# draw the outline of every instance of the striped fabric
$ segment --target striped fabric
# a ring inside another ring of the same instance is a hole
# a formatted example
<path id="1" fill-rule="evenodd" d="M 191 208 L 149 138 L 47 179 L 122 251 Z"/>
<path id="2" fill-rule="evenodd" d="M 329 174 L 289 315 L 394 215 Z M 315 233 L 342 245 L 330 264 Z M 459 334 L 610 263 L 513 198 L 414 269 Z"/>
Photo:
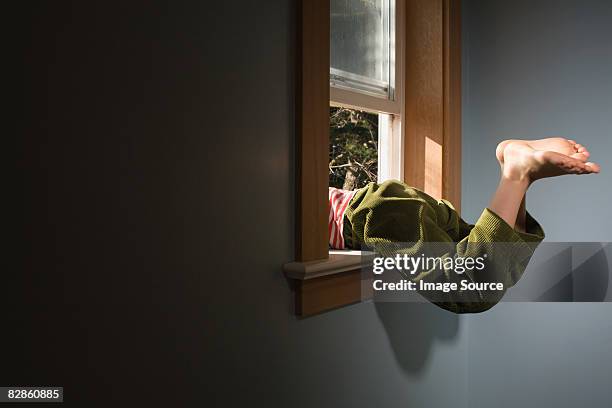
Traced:
<path id="1" fill-rule="evenodd" d="M 329 233 L 329 246 L 333 249 L 345 249 L 345 244 L 343 236 L 343 224 L 345 212 L 351 200 L 357 191 L 350 191 L 329 187 L 329 219 L 328 223 Z"/>

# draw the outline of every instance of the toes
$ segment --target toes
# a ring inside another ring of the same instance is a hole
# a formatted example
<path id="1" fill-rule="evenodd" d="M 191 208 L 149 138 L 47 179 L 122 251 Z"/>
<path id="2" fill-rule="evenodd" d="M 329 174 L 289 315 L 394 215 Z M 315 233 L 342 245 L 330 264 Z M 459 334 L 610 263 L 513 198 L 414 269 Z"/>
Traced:
<path id="1" fill-rule="evenodd" d="M 582 153 L 575 153 L 569 156 L 569 157 L 573 158 L 582 162 L 586 162 L 587 158 L 588 159 L 589 154 L 588 152 L 584 152 Z"/>
<path id="2" fill-rule="evenodd" d="M 557 167 L 560 172 L 559 174 L 575 174 L 577 175 L 595 173 L 599 173 L 600 169 L 596 163 L 590 162 L 586 162 L 587 156 L 581 153 L 576 153 L 569 156 L 551 151 L 541 152 L 536 151 L 533 156 L 536 157 L 540 152 L 541 158 L 539 159 L 552 165 Z"/>
<path id="3" fill-rule="evenodd" d="M 589 153 L 587 148 L 584 145 L 577 143 L 573 146 L 576 152 L 584 154 L 588 156 L 591 153 Z"/>
<path id="4" fill-rule="evenodd" d="M 585 165 L 588 170 L 595 173 L 599 173 L 600 171 L 600 166 L 597 164 L 592 162 L 589 162 L 585 163 Z"/>
<path id="5" fill-rule="evenodd" d="M 577 153 L 571 156 L 567 156 L 561 161 L 561 165 L 569 172 L 567 173 L 576 174 L 584 174 L 589 173 L 594 171 L 586 165 L 587 164 L 577 156 L 581 153 Z"/>

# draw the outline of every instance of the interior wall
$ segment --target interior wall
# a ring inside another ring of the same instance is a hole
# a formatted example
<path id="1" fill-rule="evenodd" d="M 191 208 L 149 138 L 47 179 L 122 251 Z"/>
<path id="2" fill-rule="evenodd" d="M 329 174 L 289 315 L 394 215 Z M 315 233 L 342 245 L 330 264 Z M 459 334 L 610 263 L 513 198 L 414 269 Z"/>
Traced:
<path id="1" fill-rule="evenodd" d="M 64 386 L 66 406 L 238 406 L 252 405 L 307 407 L 466 406 L 467 337 L 462 319 L 429 305 L 359 304 L 302 320 L 293 316 L 291 286 L 281 273 L 281 265 L 294 258 L 294 69 L 295 1 L 276 0 L 261 2 L 111 2 L 49 1 L 14 4 L 4 13 L 13 24 L 9 38 L 17 52 L 19 95 L 14 104 L 19 121 L 15 174 L 21 188 L 15 198 L 19 223 L 8 256 L 17 266 L 6 270 L 0 314 L 4 323 L 1 384 Z"/>
<path id="2" fill-rule="evenodd" d="M 463 215 L 473 220 L 486 205 L 499 180 L 494 153 L 497 142 L 510 138 L 537 138 L 553 135 L 570 137 L 589 147 L 593 159 L 602 165 L 602 174 L 594 176 L 568 177 L 537 182 L 528 193 L 527 208 L 543 225 L 549 241 L 612 241 L 612 219 L 608 216 L 611 199 L 612 141 L 609 122 L 612 117 L 612 43 L 612 3 L 604 0 L 522 0 L 512 1 L 490 0 L 463 0 Z M 608 407 L 610 394 L 607 372 L 612 364 L 612 325 L 610 321 L 611 305 L 604 303 L 540 303 L 536 304 L 500 304 L 487 313 L 469 317 L 468 407 L 573 407 L 581 405 L 592 407 Z"/>

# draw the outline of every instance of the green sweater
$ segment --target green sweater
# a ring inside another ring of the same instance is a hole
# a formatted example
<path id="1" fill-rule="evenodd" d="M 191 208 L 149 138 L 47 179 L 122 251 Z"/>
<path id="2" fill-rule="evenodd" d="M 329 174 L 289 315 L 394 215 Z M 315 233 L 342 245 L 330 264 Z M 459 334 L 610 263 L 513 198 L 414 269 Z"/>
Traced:
<path id="1" fill-rule="evenodd" d="M 372 183 L 357 192 L 345 213 L 345 234 L 348 244 L 354 248 L 368 248 L 383 256 L 407 255 L 416 257 L 422 254 L 439 257 L 486 257 L 488 261 L 483 271 L 471 270 L 459 275 L 453 270 L 438 267 L 405 277 L 418 284 L 420 280 L 433 283 L 459 282 L 466 279 L 471 282 L 499 282 L 504 284 L 504 291 L 455 291 L 447 293 L 419 292 L 438 306 L 456 313 L 479 312 L 489 309 L 502 298 L 506 289 L 512 286 L 519 280 L 536 248 L 545 236 L 538 222 L 527 213 L 526 232 L 519 232 L 511 227 L 491 210 L 485 209 L 475 225 L 470 225 L 463 220 L 447 200 L 437 200 L 423 192 L 398 181 L 391 180 L 380 184 Z"/>

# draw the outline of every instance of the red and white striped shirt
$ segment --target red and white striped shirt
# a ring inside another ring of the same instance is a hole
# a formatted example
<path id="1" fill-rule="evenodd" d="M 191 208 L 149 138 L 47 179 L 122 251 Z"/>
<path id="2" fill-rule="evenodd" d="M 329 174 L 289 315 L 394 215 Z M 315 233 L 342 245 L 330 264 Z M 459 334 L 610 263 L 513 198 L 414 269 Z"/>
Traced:
<path id="1" fill-rule="evenodd" d="M 329 219 L 328 223 L 329 231 L 329 244 L 332 249 L 345 249 L 345 244 L 343 236 L 343 227 L 344 215 L 349 203 L 356 193 L 356 191 L 350 191 L 329 187 Z"/>

